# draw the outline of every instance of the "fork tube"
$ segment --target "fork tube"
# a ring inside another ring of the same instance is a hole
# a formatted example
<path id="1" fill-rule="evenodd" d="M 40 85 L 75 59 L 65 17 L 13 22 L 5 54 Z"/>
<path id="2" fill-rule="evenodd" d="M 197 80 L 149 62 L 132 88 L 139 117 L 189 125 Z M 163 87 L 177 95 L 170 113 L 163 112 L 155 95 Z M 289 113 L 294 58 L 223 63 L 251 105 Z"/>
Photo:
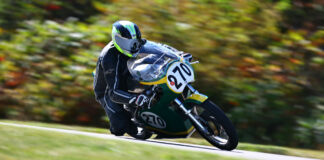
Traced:
<path id="1" fill-rule="evenodd" d="M 195 123 L 197 127 L 199 127 L 200 130 L 206 133 L 208 133 L 208 132 L 202 124 L 191 114 L 191 110 L 186 109 L 181 101 L 177 98 L 176 97 L 175 101 L 178 105 L 181 110 L 191 119 L 193 123 Z"/>
<path id="2" fill-rule="evenodd" d="M 192 93 L 200 93 L 198 91 L 189 84 L 187 84 L 187 86 Z"/>

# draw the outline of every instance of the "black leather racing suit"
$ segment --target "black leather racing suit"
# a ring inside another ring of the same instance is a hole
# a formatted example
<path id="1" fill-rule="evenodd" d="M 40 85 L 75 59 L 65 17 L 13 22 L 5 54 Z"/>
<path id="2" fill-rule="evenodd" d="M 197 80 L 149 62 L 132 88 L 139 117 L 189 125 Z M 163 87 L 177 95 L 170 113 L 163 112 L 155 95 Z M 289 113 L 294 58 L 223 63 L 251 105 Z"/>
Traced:
<path id="1" fill-rule="evenodd" d="M 127 67 L 127 63 L 128 57 L 118 51 L 114 46 L 111 41 L 102 51 L 98 59 L 94 81 L 94 90 L 96 99 L 103 107 L 110 120 L 110 127 L 111 133 L 117 135 L 117 136 L 122 135 L 125 133 L 133 134 L 137 131 L 136 127 L 130 119 L 131 119 L 130 115 L 127 111 L 123 109 L 123 104 L 128 105 L 131 98 L 137 96 L 127 92 L 127 81 L 131 75 L 130 74 Z"/>

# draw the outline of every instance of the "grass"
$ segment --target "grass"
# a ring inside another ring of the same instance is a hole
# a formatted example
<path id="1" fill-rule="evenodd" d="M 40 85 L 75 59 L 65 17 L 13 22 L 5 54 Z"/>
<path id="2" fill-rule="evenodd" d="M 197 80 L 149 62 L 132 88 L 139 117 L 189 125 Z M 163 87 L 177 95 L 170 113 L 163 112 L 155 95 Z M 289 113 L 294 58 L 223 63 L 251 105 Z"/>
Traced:
<path id="1" fill-rule="evenodd" d="M 143 144 L 138 144 L 134 143 L 108 139 L 104 140 L 100 138 L 85 136 L 75 135 L 63 133 L 16 127 L 0 125 L 0 159 L 3 160 L 79 160 L 99 159 L 112 160 L 153 160 L 192 160 L 196 159 L 213 160 L 217 159 L 230 160 L 240 160 L 237 158 L 225 157 L 207 153 L 199 152 L 193 152 L 166 148 Z"/>
<path id="2" fill-rule="evenodd" d="M 322 151 L 316 150 L 302 149 L 286 147 L 283 147 L 271 145 L 252 144 L 246 143 L 239 143 L 237 149 L 249 151 L 253 151 L 260 152 L 277 154 L 284 155 L 294 156 L 312 158 L 322 159 L 324 160 L 324 152 Z M 170 141 L 177 142 L 194 144 L 205 145 L 211 146 L 208 142 L 203 139 L 194 138 L 190 138 L 188 139 L 172 139 L 167 141 Z"/>
<path id="3" fill-rule="evenodd" d="M 271 153 L 285 155 L 297 156 L 302 157 L 307 157 L 314 158 L 323 159 L 324 155 L 323 151 L 313 150 L 302 149 L 283 147 L 268 145 L 261 145 L 245 143 L 239 143 L 238 148 L 244 150 L 262 152 Z M 89 132 L 104 133 L 109 133 L 107 129 L 98 128 L 86 127 L 75 126 L 71 126 L 56 124 L 52 124 L 36 122 L 26 122 L 18 121 L 4 120 L 0 120 L 0 122 L 4 122 L 22 124 L 38 126 L 67 129 L 85 131 Z M 187 139 L 165 139 L 166 141 L 170 141 L 186 143 L 204 145 L 210 145 L 208 142 L 203 139 L 194 138 L 191 138 Z"/>
<path id="4" fill-rule="evenodd" d="M 70 125 L 66 125 L 54 123 L 46 123 L 40 122 L 28 121 L 24 121 L 8 120 L 0 119 L 0 122 L 10 123 L 19 124 L 28 125 L 44 127 L 55 128 L 65 129 L 74 130 L 90 132 L 99 133 L 108 133 L 110 134 L 109 130 L 104 128 L 86 127 L 82 126 Z"/>

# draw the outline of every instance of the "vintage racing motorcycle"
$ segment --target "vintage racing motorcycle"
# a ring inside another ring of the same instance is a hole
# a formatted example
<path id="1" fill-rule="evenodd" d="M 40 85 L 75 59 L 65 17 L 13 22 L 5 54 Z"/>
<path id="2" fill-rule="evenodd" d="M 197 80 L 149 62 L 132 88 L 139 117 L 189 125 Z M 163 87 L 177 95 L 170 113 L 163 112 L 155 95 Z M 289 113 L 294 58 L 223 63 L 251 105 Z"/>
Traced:
<path id="1" fill-rule="evenodd" d="M 138 126 L 139 130 L 137 134 L 132 136 L 138 139 L 149 139 L 153 134 L 157 134 L 156 138 L 183 138 L 191 136 L 193 132 L 198 131 L 200 135 L 213 145 L 224 150 L 232 150 L 236 148 L 238 140 L 235 128 L 231 122 L 220 108 L 208 99 L 206 95 L 200 93 L 189 84 L 195 81 L 194 71 L 191 65 L 196 62 L 190 62 L 183 57 L 180 52 L 177 52 L 161 44 L 150 41 L 147 41 L 145 45 L 141 48 L 140 52 L 137 58 L 129 59 L 127 63 L 129 71 L 133 78 L 128 81 L 128 91 L 132 93 L 143 93 L 150 97 L 147 107 L 142 108 L 125 106 L 126 110 L 130 111 L 133 115 L 132 121 Z"/>

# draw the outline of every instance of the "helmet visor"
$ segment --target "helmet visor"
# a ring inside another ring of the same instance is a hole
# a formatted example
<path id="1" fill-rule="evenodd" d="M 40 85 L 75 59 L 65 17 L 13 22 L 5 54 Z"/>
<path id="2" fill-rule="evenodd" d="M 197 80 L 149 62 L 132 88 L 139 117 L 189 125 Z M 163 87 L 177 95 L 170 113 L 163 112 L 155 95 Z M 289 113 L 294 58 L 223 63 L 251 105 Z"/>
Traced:
<path id="1" fill-rule="evenodd" d="M 142 41 L 139 39 L 129 39 L 119 36 L 121 35 L 116 34 L 115 36 L 115 40 L 116 42 L 122 50 L 125 50 L 130 53 L 134 53 L 138 52 L 142 45 Z"/>

